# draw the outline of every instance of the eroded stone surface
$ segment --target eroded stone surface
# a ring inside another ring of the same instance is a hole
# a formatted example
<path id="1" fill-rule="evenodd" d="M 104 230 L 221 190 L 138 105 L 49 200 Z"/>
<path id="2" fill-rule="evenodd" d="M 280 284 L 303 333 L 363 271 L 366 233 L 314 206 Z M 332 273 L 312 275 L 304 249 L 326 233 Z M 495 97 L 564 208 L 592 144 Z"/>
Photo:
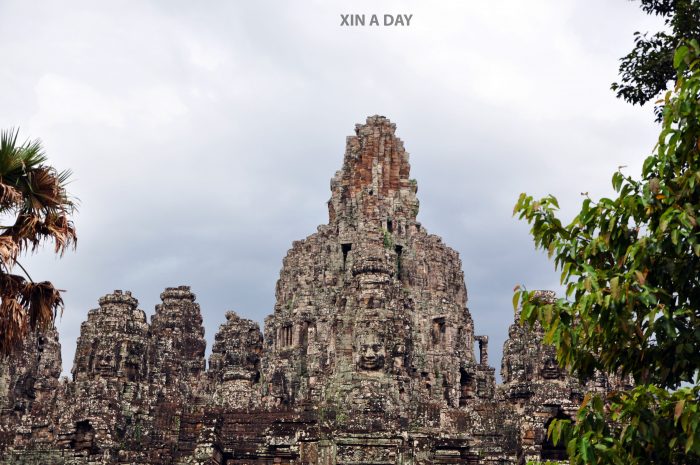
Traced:
<path id="1" fill-rule="evenodd" d="M 155 386 L 171 388 L 185 395 L 198 385 L 199 379 L 206 370 L 205 353 L 206 344 L 199 305 L 195 301 L 195 296 L 187 285 L 176 288 L 168 288 L 161 295 L 162 304 L 157 305 L 151 321 L 149 343 L 149 382 Z"/>
<path id="2" fill-rule="evenodd" d="M 417 183 L 411 179 L 408 157 L 392 123 L 382 116 L 372 116 L 348 138 L 342 167 L 332 179 L 328 222 L 304 240 L 294 242 L 285 259 L 277 285 L 274 312 L 264 320 L 264 339 L 258 324 L 229 311 L 216 336 L 207 371 L 204 356 L 205 343 L 200 309 L 189 287 L 166 288 L 149 325 L 135 298 L 121 290 L 103 297 L 82 326 L 71 381 L 59 381 L 60 354 L 56 331 L 29 340 L 17 363 L 3 363 L 0 372 L 0 444 L 3 463 L 110 464 L 114 463 L 185 464 L 518 464 L 527 459 L 560 458 L 562 451 L 547 443 L 544 433 L 551 418 L 571 416 L 587 390 L 607 390 L 609 382 L 605 377 L 583 386 L 557 367 L 553 349 L 542 345 L 542 329 L 511 326 L 502 364 L 503 385 L 496 387 L 493 368 L 488 365 L 488 336 L 475 336 L 459 255 L 417 222 Z"/>
<path id="3" fill-rule="evenodd" d="M 261 405 L 258 387 L 261 374 L 261 359 L 263 348 L 263 337 L 258 324 L 250 320 L 240 318 L 235 312 L 230 311 L 226 313 L 226 323 L 221 326 L 216 336 L 209 362 L 209 373 L 213 391 L 213 403 L 232 409 L 246 409 Z"/>

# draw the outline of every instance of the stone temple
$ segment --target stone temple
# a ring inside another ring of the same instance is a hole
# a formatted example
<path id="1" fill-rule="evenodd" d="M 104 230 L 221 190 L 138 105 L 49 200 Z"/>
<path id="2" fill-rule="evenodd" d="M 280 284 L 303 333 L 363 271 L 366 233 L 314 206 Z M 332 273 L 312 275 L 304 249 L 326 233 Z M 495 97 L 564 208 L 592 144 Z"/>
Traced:
<path id="1" fill-rule="evenodd" d="M 31 336 L 16 356 L 0 364 L 0 462 L 4 464 L 374 464 L 522 464 L 528 460 L 565 459 L 565 451 L 547 441 L 546 430 L 551 419 L 572 417 L 587 391 L 606 392 L 615 382 L 602 377 L 582 384 L 557 367 L 553 348 L 542 345 L 542 330 L 521 327 L 515 314 L 501 362 L 502 385 L 497 385 L 488 358 L 488 336 L 477 335 L 467 304 L 467 292 L 458 254 L 416 221 L 418 206 L 416 182 L 410 178 L 408 156 L 389 119 L 373 115 L 348 138 L 343 166 L 332 179 L 328 222 L 304 240 L 294 242 L 284 261 L 277 285 L 275 311 L 265 319 L 264 334 L 256 323 L 228 311 L 216 337 L 207 367 L 202 313 L 189 286 L 166 288 L 150 322 L 130 292 L 117 291 L 101 298 L 81 327 L 70 380 L 61 376 L 60 347 L 56 330 Z"/>

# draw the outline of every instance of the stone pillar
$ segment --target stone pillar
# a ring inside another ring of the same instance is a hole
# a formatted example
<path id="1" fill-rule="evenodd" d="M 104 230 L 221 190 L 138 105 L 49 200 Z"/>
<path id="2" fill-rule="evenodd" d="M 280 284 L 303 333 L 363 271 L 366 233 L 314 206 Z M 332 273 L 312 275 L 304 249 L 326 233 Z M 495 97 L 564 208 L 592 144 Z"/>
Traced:
<path id="1" fill-rule="evenodd" d="M 481 335 L 483 336 L 475 336 L 475 340 L 478 342 L 479 348 L 479 357 L 480 357 L 479 361 L 480 365 L 488 366 L 488 336 Z"/>

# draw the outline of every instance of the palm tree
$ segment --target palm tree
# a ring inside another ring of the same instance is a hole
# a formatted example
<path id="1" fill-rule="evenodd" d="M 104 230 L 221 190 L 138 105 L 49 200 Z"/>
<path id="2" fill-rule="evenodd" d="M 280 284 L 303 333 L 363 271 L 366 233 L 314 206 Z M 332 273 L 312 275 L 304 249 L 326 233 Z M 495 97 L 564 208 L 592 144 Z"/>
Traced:
<path id="1" fill-rule="evenodd" d="M 54 168 L 46 164 L 47 158 L 39 140 L 28 141 L 18 145 L 18 130 L 11 129 L 0 131 L 0 355 L 10 354 L 24 339 L 29 330 L 46 329 L 52 325 L 58 311 L 63 309 L 63 302 L 59 291 L 49 282 L 34 282 L 25 269 L 18 261 L 18 257 L 28 251 L 34 252 L 44 242 L 53 241 L 55 252 L 61 256 L 68 247 L 75 247 L 77 238 L 74 226 L 69 216 L 75 211 L 75 204 L 64 188 L 70 176 L 70 171 L 59 172 Z M 18 266 L 25 276 L 10 273 Z"/>

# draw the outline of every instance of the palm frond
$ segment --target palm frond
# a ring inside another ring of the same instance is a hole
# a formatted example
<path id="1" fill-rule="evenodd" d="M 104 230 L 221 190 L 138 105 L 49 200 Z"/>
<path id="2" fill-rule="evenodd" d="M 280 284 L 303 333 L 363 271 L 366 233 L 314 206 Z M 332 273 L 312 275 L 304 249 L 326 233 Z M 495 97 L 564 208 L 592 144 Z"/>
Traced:
<path id="1" fill-rule="evenodd" d="M 61 187 L 55 175 L 55 170 L 41 166 L 31 169 L 27 174 L 27 182 L 26 186 L 28 191 L 27 200 L 27 206 L 31 205 L 31 208 L 35 210 L 49 210 L 59 208 L 64 202 L 64 191 Z"/>
<path id="2" fill-rule="evenodd" d="M 0 177 L 6 177 L 18 171 L 20 172 L 33 169 L 43 165 L 47 161 L 47 157 L 39 139 L 26 141 L 20 145 L 17 141 L 19 133 L 19 129 L 10 128 L 12 129 L 0 131 Z"/>
<path id="3" fill-rule="evenodd" d="M 53 240 L 56 253 L 62 255 L 67 248 L 76 246 L 77 238 L 75 228 L 68 215 L 75 211 L 75 202 L 67 193 L 65 187 L 72 174 L 70 170 L 59 171 L 46 164 L 47 158 L 40 140 L 28 140 L 21 144 L 18 143 L 18 129 L 0 130 L 0 217 L 14 219 L 12 226 L 0 226 L 0 309 L 0 356 L 11 354 L 25 338 L 29 329 L 45 329 L 51 325 L 63 303 L 60 293 L 50 282 L 35 283 L 17 260 L 18 256 L 24 252 L 36 250 L 43 242 Z M 21 267 L 28 279 L 8 273 L 14 265 Z"/>
<path id="4" fill-rule="evenodd" d="M 40 167 L 47 161 L 47 157 L 45 153 L 40 140 L 36 139 L 32 141 L 28 140 L 18 149 L 18 154 L 24 169 L 29 170 Z"/>
<path id="5" fill-rule="evenodd" d="M 53 321 L 58 311 L 63 308 L 63 301 L 58 290 L 49 282 L 45 282 L 35 283 L 25 282 L 24 288 L 22 294 L 22 305 L 29 309 L 29 324 L 32 329 L 47 329 Z"/>
<path id="6" fill-rule="evenodd" d="M 26 336 L 28 331 L 27 324 L 27 314 L 25 308 L 18 302 L 16 298 L 4 297 L 0 297 L 0 333 L 3 337 L 0 337 L 0 353 L 4 355 L 10 354 L 19 346 Z"/>
<path id="7" fill-rule="evenodd" d="M 75 247 L 77 243 L 77 237 L 73 223 L 69 220 L 67 216 L 53 213 L 46 216 L 41 232 L 44 235 L 48 238 L 53 238 L 55 245 L 55 253 L 62 255 L 69 246 Z"/>
<path id="8" fill-rule="evenodd" d="M 13 172 L 17 171 L 17 169 L 22 167 L 18 157 L 16 144 L 19 130 L 11 129 L 0 131 L 0 179 L 8 177 Z"/>
<path id="9" fill-rule="evenodd" d="M 17 258 L 19 251 L 19 247 L 15 242 L 12 237 L 0 236 L 0 259 L 4 265 L 6 269 L 11 269 L 15 262 Z"/>
<path id="10" fill-rule="evenodd" d="M 20 204 L 22 200 L 22 196 L 20 192 L 14 187 L 8 184 L 0 183 L 0 208 L 2 209 L 11 208 Z"/>

